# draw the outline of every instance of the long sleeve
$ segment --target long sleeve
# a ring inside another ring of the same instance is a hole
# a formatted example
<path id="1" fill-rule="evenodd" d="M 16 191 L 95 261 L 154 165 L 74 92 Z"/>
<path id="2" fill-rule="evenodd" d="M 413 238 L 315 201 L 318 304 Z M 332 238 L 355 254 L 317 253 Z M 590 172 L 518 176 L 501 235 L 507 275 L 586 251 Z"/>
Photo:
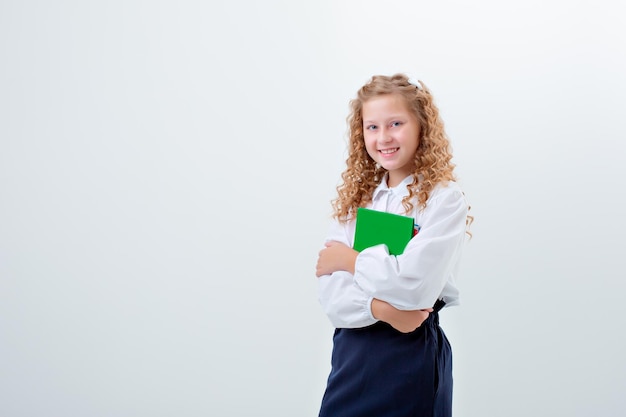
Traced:
<path id="1" fill-rule="evenodd" d="M 468 206 L 461 191 L 454 183 L 446 187 L 442 187 L 434 191 L 424 210 L 419 216 L 420 231 L 409 243 L 402 254 L 397 256 L 389 255 L 385 245 L 378 245 L 364 250 L 358 255 L 355 267 L 354 282 L 369 296 L 385 301 L 402 310 L 412 310 L 432 307 L 435 301 L 445 293 L 446 286 L 456 293 L 456 288 L 447 284 L 453 281 L 465 241 L 466 221 Z M 455 301 L 455 297 L 450 298 Z"/>
<path id="2" fill-rule="evenodd" d="M 358 328 L 370 325 L 378 321 L 371 314 L 371 304 L 372 298 L 363 292 L 354 282 L 352 274 L 344 271 L 337 271 L 331 275 L 327 275 L 319 277 L 319 300 L 332 325 L 337 328 Z"/>
<path id="3" fill-rule="evenodd" d="M 333 326 L 337 328 L 356 328 L 368 326 L 378 321 L 371 314 L 371 306 L 372 297 L 367 294 L 355 284 L 353 275 L 345 271 L 338 271 L 329 275 L 325 275 L 318 278 L 318 300 Z M 352 237 L 345 224 L 333 221 L 326 241 L 335 240 L 352 247 Z"/>

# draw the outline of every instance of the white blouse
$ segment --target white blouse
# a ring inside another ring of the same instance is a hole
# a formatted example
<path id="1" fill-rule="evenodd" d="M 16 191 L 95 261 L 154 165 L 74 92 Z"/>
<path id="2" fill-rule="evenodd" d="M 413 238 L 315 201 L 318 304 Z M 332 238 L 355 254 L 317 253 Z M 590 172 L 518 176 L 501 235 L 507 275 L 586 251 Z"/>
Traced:
<path id="1" fill-rule="evenodd" d="M 412 214 L 420 232 L 412 238 L 401 255 L 389 255 L 386 245 L 382 244 L 362 250 L 357 257 L 354 276 L 345 270 L 318 277 L 319 302 L 335 328 L 356 328 L 370 325 L 378 321 L 371 314 L 371 303 L 374 298 L 382 300 L 401 310 L 414 310 L 432 307 L 437 299 L 443 299 L 447 306 L 458 305 L 459 293 L 455 283 L 458 273 L 460 260 L 466 237 L 466 221 L 468 205 L 458 183 L 450 182 L 445 185 L 438 185 L 431 191 L 425 210 L 415 207 Z M 377 210 L 406 215 L 401 199 L 409 194 L 407 186 L 413 181 L 410 176 L 396 187 L 389 188 L 385 178 L 374 192 L 372 201 L 367 207 Z M 335 240 L 352 247 L 355 229 L 355 220 L 341 223 L 333 219 L 326 241 Z"/>

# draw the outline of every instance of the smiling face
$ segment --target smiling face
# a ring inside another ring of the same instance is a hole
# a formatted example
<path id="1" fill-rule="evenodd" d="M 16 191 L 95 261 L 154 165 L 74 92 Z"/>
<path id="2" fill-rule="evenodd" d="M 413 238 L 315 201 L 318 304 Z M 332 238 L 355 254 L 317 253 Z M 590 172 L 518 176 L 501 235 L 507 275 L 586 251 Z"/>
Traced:
<path id="1" fill-rule="evenodd" d="M 419 143 L 420 127 L 416 117 L 409 109 L 403 97 L 397 94 L 387 94 L 372 98 L 364 102 L 362 107 L 363 133 L 366 150 L 372 159 L 388 171 L 388 186 L 393 187 L 399 184 L 402 180 L 415 171 L 415 156 Z"/>

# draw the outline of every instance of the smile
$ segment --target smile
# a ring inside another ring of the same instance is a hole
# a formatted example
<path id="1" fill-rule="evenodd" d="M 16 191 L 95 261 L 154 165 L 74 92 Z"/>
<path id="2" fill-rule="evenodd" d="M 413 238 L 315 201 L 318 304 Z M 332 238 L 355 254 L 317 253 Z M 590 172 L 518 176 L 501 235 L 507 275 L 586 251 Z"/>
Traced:
<path id="1" fill-rule="evenodd" d="M 394 153 L 400 149 L 398 148 L 391 148 L 389 149 L 383 149 L 379 150 L 380 153 L 385 154 L 385 155 Z"/>

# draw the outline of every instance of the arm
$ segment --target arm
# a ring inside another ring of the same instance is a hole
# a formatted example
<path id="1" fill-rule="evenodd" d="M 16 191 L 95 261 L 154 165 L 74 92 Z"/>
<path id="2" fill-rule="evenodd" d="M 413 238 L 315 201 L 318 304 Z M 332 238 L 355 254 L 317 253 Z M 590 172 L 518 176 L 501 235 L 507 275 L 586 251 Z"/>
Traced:
<path id="1" fill-rule="evenodd" d="M 377 299 L 384 300 L 400 310 L 417 310 L 432 307 L 436 299 L 440 296 L 445 285 L 460 257 L 465 240 L 465 224 L 467 213 L 467 204 L 463 195 L 458 186 L 452 185 L 432 193 L 433 194 L 420 218 L 421 230 L 408 244 L 403 254 L 397 256 L 389 255 L 385 245 L 379 245 L 363 250 L 357 257 L 354 276 L 356 284 L 366 293 Z"/>
<path id="2" fill-rule="evenodd" d="M 316 267 L 316 275 L 318 279 L 318 300 L 333 326 L 337 328 L 361 328 L 375 323 L 379 320 L 372 316 L 370 308 L 372 297 L 365 293 L 354 283 L 353 274 L 347 271 L 340 254 L 325 250 L 334 245 L 329 242 L 334 242 L 338 245 L 342 245 L 346 250 L 343 254 L 349 253 L 351 244 L 349 238 L 351 234 L 350 225 L 333 220 L 327 239 L 326 249 L 321 250 Z M 354 259 L 352 265 L 352 272 L 354 267 Z"/>
<path id="3" fill-rule="evenodd" d="M 363 299 L 364 293 L 354 285 L 352 276 L 358 252 L 344 244 L 336 241 L 330 241 L 325 244 L 325 249 L 320 251 L 316 268 L 316 275 L 325 281 L 319 286 L 326 286 L 326 295 L 332 294 L 323 305 L 328 308 L 334 304 L 345 307 L 350 305 L 350 299 L 356 300 Z M 365 307 L 371 309 L 371 319 L 380 320 L 386 322 L 399 331 L 406 333 L 411 332 L 418 328 L 433 309 L 409 311 L 402 311 L 395 308 L 386 302 L 368 297 Z M 332 307 L 326 311 L 335 327 L 347 327 L 336 324 L 343 324 Z M 363 303 L 357 307 L 364 308 Z M 363 322 L 370 324 L 368 319 Z"/>
<path id="4" fill-rule="evenodd" d="M 331 274 L 320 276 L 318 280 L 318 298 L 323 310 L 332 324 L 336 328 L 359 328 L 368 326 L 379 321 L 371 313 L 370 306 L 372 298 L 363 292 L 354 282 L 352 275 L 344 271 L 338 271 Z"/>
<path id="5" fill-rule="evenodd" d="M 428 317 L 433 310 L 432 308 L 421 310 L 415 310 L 405 311 L 397 309 L 388 303 L 377 299 L 373 299 L 371 306 L 373 316 L 389 324 L 397 330 L 404 333 L 408 333 L 417 329 Z"/>

